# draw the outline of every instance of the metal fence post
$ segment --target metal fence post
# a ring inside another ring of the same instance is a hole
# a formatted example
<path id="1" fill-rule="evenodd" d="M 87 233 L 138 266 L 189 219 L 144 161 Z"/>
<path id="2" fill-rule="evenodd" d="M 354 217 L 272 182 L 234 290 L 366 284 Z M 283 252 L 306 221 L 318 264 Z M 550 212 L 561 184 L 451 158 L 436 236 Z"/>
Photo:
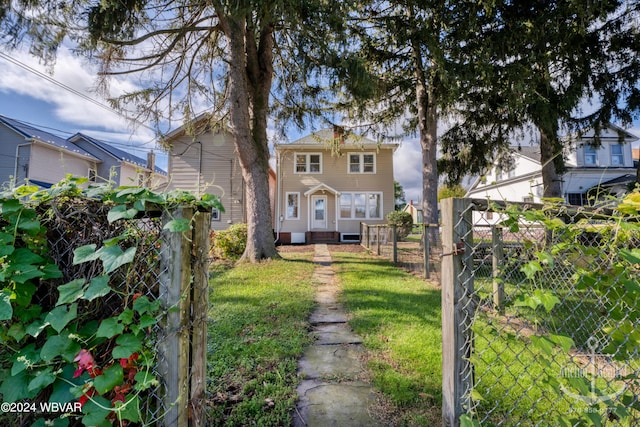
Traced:
<path id="1" fill-rule="evenodd" d="M 422 228 L 423 232 L 423 245 L 424 267 L 424 278 L 429 280 L 430 276 L 430 252 L 429 229 L 429 224 L 423 224 Z"/>
<path id="2" fill-rule="evenodd" d="M 376 242 L 377 254 L 378 256 L 381 254 L 380 245 L 381 245 L 380 240 L 380 226 L 376 225 Z"/>
<path id="3" fill-rule="evenodd" d="M 158 347 L 158 371 L 163 387 L 163 404 L 165 408 L 165 413 L 159 425 L 168 426 L 188 426 L 189 357 L 190 353 L 190 326 L 189 322 L 190 300 L 191 266 L 191 232 L 172 232 L 168 230 L 162 230 L 161 266 L 162 272 L 159 278 L 159 298 L 162 308 L 167 311 L 165 318 L 161 320 Z M 170 215 L 164 214 L 163 223 L 167 222 L 171 219 L 190 219 L 193 213 L 191 208 L 178 208 Z"/>
<path id="4" fill-rule="evenodd" d="M 503 237 L 502 228 L 493 224 L 491 228 L 492 234 L 492 268 L 493 290 L 493 296 L 494 308 L 499 311 L 503 311 L 504 297 L 504 286 L 502 280 L 499 278 L 500 274 L 500 266 L 503 260 Z"/>
<path id="5" fill-rule="evenodd" d="M 395 265 L 398 261 L 398 248 L 397 229 L 397 225 L 394 224 L 392 227 L 393 243 L 393 261 Z"/>
<path id="6" fill-rule="evenodd" d="M 443 427 L 460 427 L 460 416 L 471 409 L 470 393 L 473 385 L 473 373 L 470 359 L 473 338 L 471 327 L 474 315 L 473 288 L 473 278 L 471 272 L 473 264 L 472 253 L 473 242 L 472 227 L 472 203 L 466 199 L 449 198 L 441 201 L 443 250 L 442 265 L 442 333 L 443 379 L 442 389 L 443 395 Z"/>

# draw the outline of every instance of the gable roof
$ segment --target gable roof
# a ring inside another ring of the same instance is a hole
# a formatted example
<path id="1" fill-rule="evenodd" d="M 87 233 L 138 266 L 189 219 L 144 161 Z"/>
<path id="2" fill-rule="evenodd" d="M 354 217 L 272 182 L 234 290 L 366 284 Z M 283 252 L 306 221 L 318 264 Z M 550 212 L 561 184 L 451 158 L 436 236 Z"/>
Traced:
<path id="1" fill-rule="evenodd" d="M 338 136 L 333 129 L 322 129 L 291 142 L 275 144 L 276 149 L 279 147 L 309 147 L 314 146 L 320 148 L 329 148 L 329 143 L 333 143 Z M 387 148 L 395 150 L 400 144 L 384 142 L 379 143 L 370 139 L 353 133 L 348 132 L 343 134 L 343 143 L 339 143 L 341 147 L 358 148 Z"/>
<path id="2" fill-rule="evenodd" d="M 120 161 L 125 161 L 129 163 L 143 167 L 147 166 L 147 161 L 126 151 L 117 148 L 105 142 L 81 133 L 77 133 L 67 140 L 73 143 L 79 139 L 83 139 L 96 147 L 114 159 Z M 155 165 L 154 172 L 167 176 L 167 172 L 160 168 Z"/>
<path id="3" fill-rule="evenodd" d="M 514 153 L 519 154 L 524 157 L 535 162 L 540 163 L 541 154 L 540 153 L 540 146 L 519 146 L 515 148 Z"/>
<path id="4" fill-rule="evenodd" d="M 52 145 L 58 148 L 63 149 L 98 161 L 100 160 L 89 153 L 67 140 L 63 138 L 37 128 L 27 123 L 0 115 L 0 121 L 17 133 L 25 138 L 25 140 L 29 141 L 33 140 Z"/>

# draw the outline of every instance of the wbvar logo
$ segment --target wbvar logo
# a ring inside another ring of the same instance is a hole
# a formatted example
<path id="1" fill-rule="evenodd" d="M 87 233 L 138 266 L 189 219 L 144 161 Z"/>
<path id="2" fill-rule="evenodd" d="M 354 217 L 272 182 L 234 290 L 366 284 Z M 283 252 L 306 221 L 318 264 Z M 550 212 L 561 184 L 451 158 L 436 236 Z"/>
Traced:
<path id="1" fill-rule="evenodd" d="M 598 352 L 600 346 L 598 339 L 594 337 L 590 337 L 587 341 L 587 346 L 589 349 L 589 353 L 574 357 L 581 361 L 583 367 L 567 368 L 561 368 L 561 378 L 568 379 L 570 384 L 571 379 L 588 380 L 589 384 L 589 390 L 587 394 L 576 393 L 561 383 L 560 388 L 567 396 L 576 400 L 581 401 L 591 406 L 600 403 L 606 403 L 615 400 L 627 390 L 627 384 L 622 380 L 627 374 L 627 370 L 626 366 L 619 366 L 616 362 L 611 360 L 611 355 Z M 606 384 L 603 391 L 602 384 Z"/>

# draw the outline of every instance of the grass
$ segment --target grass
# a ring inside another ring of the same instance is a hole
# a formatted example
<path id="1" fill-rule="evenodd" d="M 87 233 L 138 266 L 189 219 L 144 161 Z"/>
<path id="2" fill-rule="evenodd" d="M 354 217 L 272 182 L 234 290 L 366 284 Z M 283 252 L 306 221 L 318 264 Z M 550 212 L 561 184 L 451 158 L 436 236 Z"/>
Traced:
<path id="1" fill-rule="evenodd" d="M 395 267 L 389 262 L 359 254 L 334 252 L 332 256 L 334 267 L 342 286 L 341 300 L 353 317 L 350 323 L 354 330 L 361 336 L 368 351 L 368 364 L 373 384 L 388 397 L 392 405 L 389 410 L 395 418 L 395 425 L 424 426 L 440 425 L 441 421 L 441 316 L 440 312 L 441 298 L 439 289 Z"/>
<path id="2" fill-rule="evenodd" d="M 298 379 L 296 375 L 297 359 L 311 342 L 308 332 L 308 316 L 314 305 L 315 286 L 311 282 L 311 276 L 314 266 L 311 260 L 313 253 L 284 254 L 285 259 L 265 262 L 253 265 L 243 265 L 236 268 L 219 268 L 212 272 L 209 319 L 208 390 L 210 394 L 208 409 L 208 418 L 211 425 L 222 426 L 239 426 L 247 424 L 265 426 L 282 426 L 291 424 L 291 412 L 295 404 Z"/>

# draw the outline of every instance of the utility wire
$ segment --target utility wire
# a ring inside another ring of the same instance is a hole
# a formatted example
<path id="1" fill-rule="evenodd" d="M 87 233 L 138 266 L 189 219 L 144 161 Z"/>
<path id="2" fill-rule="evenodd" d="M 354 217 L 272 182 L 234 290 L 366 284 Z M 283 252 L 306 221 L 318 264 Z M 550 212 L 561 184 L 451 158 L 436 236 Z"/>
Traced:
<path id="1" fill-rule="evenodd" d="M 62 83 L 50 76 L 8 55 L 3 52 L 0 52 L 0 57 L 13 64 L 65 90 L 110 112 L 118 115 L 126 119 L 134 122 L 146 128 L 155 132 L 155 129 L 137 120 L 130 117 L 125 114 L 110 107 L 85 94 Z"/>

